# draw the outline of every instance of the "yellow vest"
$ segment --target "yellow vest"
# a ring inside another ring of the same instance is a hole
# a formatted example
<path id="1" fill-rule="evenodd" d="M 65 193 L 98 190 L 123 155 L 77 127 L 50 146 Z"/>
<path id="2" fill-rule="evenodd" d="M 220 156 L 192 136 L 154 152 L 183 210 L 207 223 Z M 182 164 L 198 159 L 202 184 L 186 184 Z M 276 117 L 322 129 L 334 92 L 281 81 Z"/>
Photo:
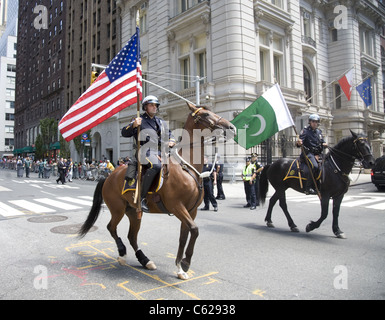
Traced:
<path id="1" fill-rule="evenodd" d="M 250 181 L 251 178 L 253 174 L 253 172 L 255 168 L 254 164 L 251 164 L 246 167 L 246 165 L 243 171 L 243 177 L 245 181 Z"/>

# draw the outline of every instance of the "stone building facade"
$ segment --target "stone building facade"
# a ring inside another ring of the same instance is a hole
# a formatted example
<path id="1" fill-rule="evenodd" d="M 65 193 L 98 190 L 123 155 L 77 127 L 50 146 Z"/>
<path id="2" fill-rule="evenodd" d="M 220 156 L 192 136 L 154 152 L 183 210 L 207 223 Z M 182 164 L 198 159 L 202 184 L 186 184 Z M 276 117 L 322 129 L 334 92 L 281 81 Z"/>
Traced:
<path id="1" fill-rule="evenodd" d="M 200 78 L 199 98 L 202 104 L 210 106 L 216 113 L 230 120 L 278 81 L 299 132 L 306 125 L 309 114 L 318 113 L 321 117 L 321 127 L 330 145 L 350 134 L 349 129 L 367 134 L 371 140 L 376 130 L 384 137 L 385 121 L 381 53 L 381 35 L 385 20 L 385 10 L 381 2 L 373 0 L 362 1 L 290 0 L 172 0 L 118 0 L 122 23 L 122 43 L 126 43 L 135 30 L 137 11 L 140 16 L 142 61 L 144 78 L 196 102 L 196 76 Z M 181 128 L 188 114 L 185 102 L 156 87 L 145 85 L 145 93 L 157 95 L 161 102 L 161 115 L 169 122 L 172 129 Z M 353 67 L 354 72 L 354 85 L 360 84 L 369 75 L 372 81 L 373 104 L 367 108 L 354 88 L 349 102 L 338 85 L 338 80 Z M 291 128 L 278 133 L 270 142 L 273 157 L 297 155 L 299 151 L 294 147 L 295 131 Z M 124 126 L 134 115 L 136 107 L 120 113 L 117 130 Z M 224 155 L 228 163 L 241 163 L 246 151 L 238 150 L 232 154 Z M 130 154 L 132 147 L 131 141 L 121 137 L 118 152 L 122 155 Z M 265 156 L 266 146 L 261 145 L 252 149 Z"/>

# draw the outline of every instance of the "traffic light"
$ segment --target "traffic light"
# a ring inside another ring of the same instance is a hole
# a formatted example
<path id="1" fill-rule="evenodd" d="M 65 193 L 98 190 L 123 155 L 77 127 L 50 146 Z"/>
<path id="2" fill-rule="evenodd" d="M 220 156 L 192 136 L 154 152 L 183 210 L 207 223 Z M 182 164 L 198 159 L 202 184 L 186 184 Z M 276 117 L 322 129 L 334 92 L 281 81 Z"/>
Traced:
<path id="1" fill-rule="evenodd" d="M 91 85 L 92 85 L 94 81 L 98 78 L 99 74 L 98 72 L 94 71 L 92 71 L 91 76 Z"/>

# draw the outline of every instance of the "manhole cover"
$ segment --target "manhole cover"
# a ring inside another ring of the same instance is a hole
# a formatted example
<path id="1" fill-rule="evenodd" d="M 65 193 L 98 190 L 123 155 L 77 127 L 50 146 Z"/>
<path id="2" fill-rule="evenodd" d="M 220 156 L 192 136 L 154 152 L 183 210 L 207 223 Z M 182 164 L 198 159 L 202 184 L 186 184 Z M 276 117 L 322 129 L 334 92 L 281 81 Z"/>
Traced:
<path id="1" fill-rule="evenodd" d="M 28 221 L 34 223 L 50 223 L 64 221 L 68 219 L 68 217 L 55 215 L 56 216 L 42 216 L 32 217 L 27 220 Z"/>
<path id="2" fill-rule="evenodd" d="M 82 225 L 83 224 L 76 224 L 72 225 L 66 225 L 55 227 L 50 230 L 52 233 L 65 234 L 77 234 L 79 231 Z M 92 232 L 98 229 L 95 226 L 91 228 L 89 232 Z"/>

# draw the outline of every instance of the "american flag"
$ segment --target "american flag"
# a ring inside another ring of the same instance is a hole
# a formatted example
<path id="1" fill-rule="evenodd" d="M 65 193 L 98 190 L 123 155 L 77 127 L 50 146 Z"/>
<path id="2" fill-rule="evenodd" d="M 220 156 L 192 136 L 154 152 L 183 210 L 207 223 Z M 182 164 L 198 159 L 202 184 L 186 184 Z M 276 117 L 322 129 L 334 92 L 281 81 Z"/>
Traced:
<path id="1" fill-rule="evenodd" d="M 62 118 L 59 124 L 59 129 L 64 139 L 69 141 L 99 124 L 125 108 L 133 104 L 142 99 L 142 72 L 140 56 L 140 49 L 139 28 L 136 28 L 136 32 L 131 38 L 127 45 L 123 48 L 96 80 L 81 96 Z"/>

